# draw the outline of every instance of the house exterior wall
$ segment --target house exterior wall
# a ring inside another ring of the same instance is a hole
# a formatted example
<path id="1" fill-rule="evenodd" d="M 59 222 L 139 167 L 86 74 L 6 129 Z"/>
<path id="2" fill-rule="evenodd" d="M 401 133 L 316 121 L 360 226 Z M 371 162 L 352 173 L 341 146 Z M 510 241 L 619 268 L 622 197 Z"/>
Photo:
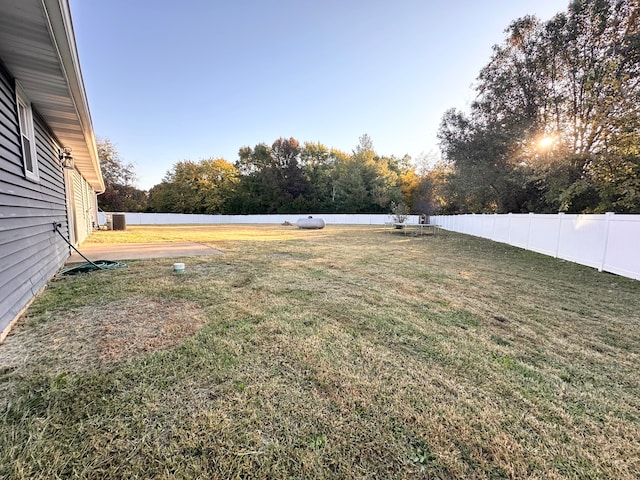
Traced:
<path id="1" fill-rule="evenodd" d="M 0 63 L 0 341 L 4 338 L 11 324 L 62 265 L 69 256 L 69 247 L 53 228 L 54 221 L 60 223 L 62 232 L 68 236 L 68 227 L 64 175 L 58 159 L 58 146 L 56 140 L 38 114 L 34 106 L 33 118 L 39 178 L 36 182 L 26 178 L 23 167 L 22 152 L 16 102 L 15 81 Z"/>
<path id="2" fill-rule="evenodd" d="M 95 199 L 96 195 L 93 189 L 88 183 L 75 169 L 72 174 L 73 187 L 72 190 L 72 206 L 74 210 L 75 224 L 75 239 L 77 243 L 82 243 L 93 230 L 93 220 L 96 215 L 95 208 L 96 203 Z"/>

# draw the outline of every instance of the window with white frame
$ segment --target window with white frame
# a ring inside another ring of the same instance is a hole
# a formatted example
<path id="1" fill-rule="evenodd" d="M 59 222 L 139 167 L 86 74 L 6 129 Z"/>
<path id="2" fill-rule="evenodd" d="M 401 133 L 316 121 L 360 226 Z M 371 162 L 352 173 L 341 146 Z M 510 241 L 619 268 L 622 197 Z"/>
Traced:
<path id="1" fill-rule="evenodd" d="M 25 176 L 32 180 L 39 180 L 38 170 L 32 112 L 31 106 L 21 89 L 17 86 L 17 103 L 22 150 L 23 162 Z"/>

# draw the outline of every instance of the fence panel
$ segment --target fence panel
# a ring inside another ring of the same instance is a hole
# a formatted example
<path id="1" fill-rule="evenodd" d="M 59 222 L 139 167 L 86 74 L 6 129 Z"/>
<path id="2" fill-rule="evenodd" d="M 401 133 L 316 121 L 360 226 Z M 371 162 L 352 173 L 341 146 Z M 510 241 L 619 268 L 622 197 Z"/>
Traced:
<path id="1" fill-rule="evenodd" d="M 560 226 L 562 215 L 531 215 L 531 225 L 529 230 L 528 249 L 546 255 L 558 257 L 558 244 L 559 240 Z"/>
<path id="2" fill-rule="evenodd" d="M 492 240 L 504 243 L 509 243 L 509 239 L 510 235 L 509 233 L 510 227 L 510 215 L 495 215 L 495 223 L 494 234 Z"/>
<path id="3" fill-rule="evenodd" d="M 640 281 L 640 215 L 609 215 L 607 246 L 601 269 L 627 277 L 634 278 Z"/>
<path id="4" fill-rule="evenodd" d="M 511 245 L 526 249 L 528 245 L 529 236 L 531 225 L 531 215 L 527 214 L 511 214 L 509 222 L 509 242 Z"/>
<path id="5" fill-rule="evenodd" d="M 484 238 L 493 239 L 495 229 L 496 215 L 483 215 L 481 218 L 483 219 L 481 231 L 479 236 Z"/>
<path id="6" fill-rule="evenodd" d="M 605 215 L 565 215 L 561 223 L 560 236 L 557 256 L 563 259 L 597 268 L 601 268 L 602 258 L 606 242 L 605 231 Z"/>
<path id="7" fill-rule="evenodd" d="M 516 214 L 437 216 L 432 217 L 433 223 L 439 224 L 444 229 L 478 236 L 563 259 L 627 277 L 640 280 L 640 215 L 616 215 L 612 213 L 601 215 L 561 214 Z"/>

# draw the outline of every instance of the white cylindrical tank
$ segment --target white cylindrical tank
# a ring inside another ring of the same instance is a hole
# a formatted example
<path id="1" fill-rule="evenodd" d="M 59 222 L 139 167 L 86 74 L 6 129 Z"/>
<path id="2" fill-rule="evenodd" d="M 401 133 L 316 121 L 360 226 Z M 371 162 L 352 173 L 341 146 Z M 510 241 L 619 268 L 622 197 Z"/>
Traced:
<path id="1" fill-rule="evenodd" d="M 319 218 L 307 217 L 309 218 L 302 218 L 297 220 L 296 224 L 298 228 L 305 229 L 321 229 L 325 227 L 325 222 L 323 219 Z"/>

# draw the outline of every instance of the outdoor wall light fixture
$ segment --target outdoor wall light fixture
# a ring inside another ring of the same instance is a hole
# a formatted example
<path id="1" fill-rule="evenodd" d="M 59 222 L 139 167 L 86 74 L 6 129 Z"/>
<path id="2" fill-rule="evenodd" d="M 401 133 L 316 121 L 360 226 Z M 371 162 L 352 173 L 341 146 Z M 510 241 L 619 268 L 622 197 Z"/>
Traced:
<path id="1" fill-rule="evenodd" d="M 61 162 L 62 167 L 68 169 L 74 169 L 74 160 L 71 155 L 72 149 L 71 147 L 65 147 L 59 151 L 59 158 Z"/>

